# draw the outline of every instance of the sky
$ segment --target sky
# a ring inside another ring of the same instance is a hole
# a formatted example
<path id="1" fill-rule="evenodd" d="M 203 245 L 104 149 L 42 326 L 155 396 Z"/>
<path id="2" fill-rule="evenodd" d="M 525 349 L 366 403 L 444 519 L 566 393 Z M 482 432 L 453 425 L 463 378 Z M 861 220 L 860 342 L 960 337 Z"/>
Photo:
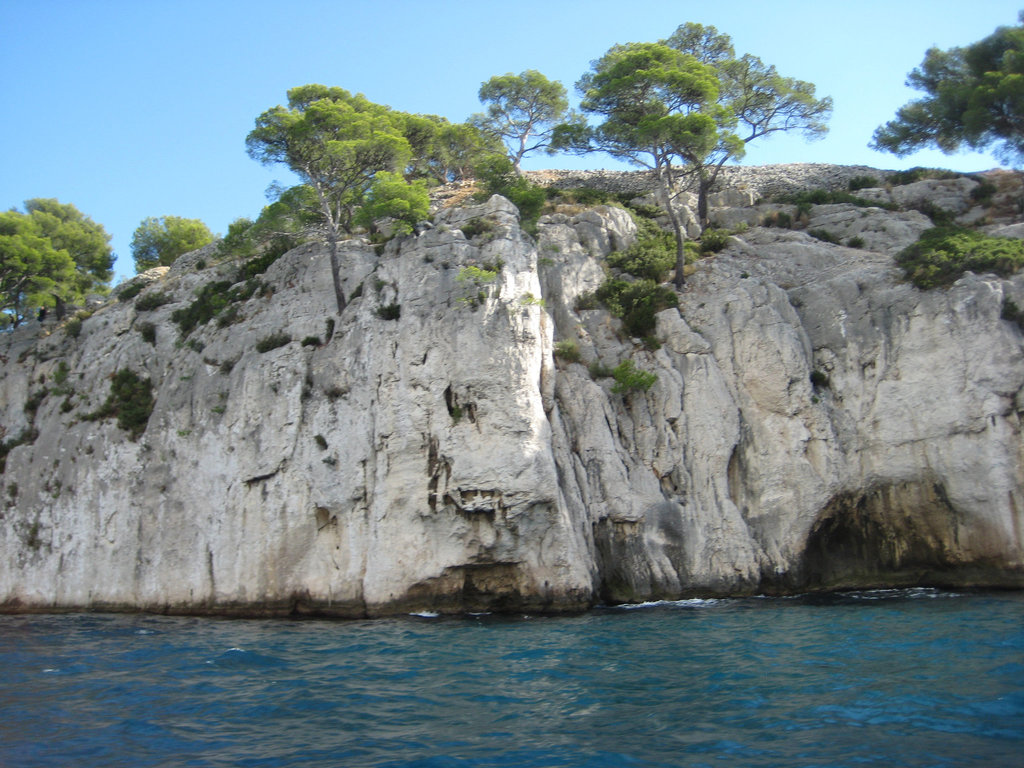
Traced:
<path id="1" fill-rule="evenodd" d="M 534 69 L 564 84 L 576 104 L 575 83 L 613 44 L 666 39 L 681 23 L 700 22 L 730 36 L 738 54 L 753 53 L 784 75 L 815 83 L 818 95 L 834 98 L 829 135 L 811 144 L 796 136 L 777 136 L 750 143 L 743 165 L 818 162 L 902 169 L 920 165 L 975 172 L 999 166 L 991 155 L 924 151 L 902 158 L 868 149 L 872 133 L 919 93 L 905 87 L 906 75 L 922 61 L 927 48 L 966 46 L 1017 20 L 1022 0 L 815 0 L 518 0 L 512 3 L 489 0 L 293 0 L 0 0 L 0 148 L 0 209 L 21 208 L 24 200 L 40 197 L 73 204 L 111 233 L 116 259 L 114 284 L 135 273 L 130 248 L 131 235 L 145 217 L 169 215 L 201 219 L 218 235 L 237 217 L 257 217 L 272 182 L 295 183 L 286 168 L 262 166 L 246 155 L 244 141 L 260 112 L 285 102 L 288 88 L 310 83 L 338 86 L 404 112 L 435 114 L 460 123 L 482 108 L 477 95 L 481 83 L 495 75 Z M 606 156 L 541 155 L 524 160 L 524 168 L 628 168 Z"/>

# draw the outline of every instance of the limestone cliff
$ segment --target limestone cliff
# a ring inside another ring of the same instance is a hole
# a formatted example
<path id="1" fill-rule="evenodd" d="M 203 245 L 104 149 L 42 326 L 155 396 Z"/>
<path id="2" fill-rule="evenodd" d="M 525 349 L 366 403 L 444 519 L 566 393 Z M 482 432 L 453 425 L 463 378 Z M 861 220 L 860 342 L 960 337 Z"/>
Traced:
<path id="1" fill-rule="evenodd" d="M 254 614 L 320 613 L 355 617 L 407 611 L 572 610 L 607 601 L 898 584 L 1024 586 L 1024 393 L 1024 335 L 1000 314 L 1007 297 L 1024 306 L 1024 279 L 968 274 L 947 290 L 921 291 L 902 281 L 891 257 L 932 223 L 918 211 L 819 204 L 804 229 L 762 228 L 763 217 L 786 206 L 753 204 L 757 190 L 731 188 L 715 199 L 714 218 L 729 226 L 748 225 L 721 254 L 699 261 L 678 306 L 657 315 L 657 350 L 622 334 L 620 322 L 600 309 L 576 310 L 578 298 L 604 281 L 603 257 L 630 244 L 637 230 L 628 212 L 616 207 L 568 208 L 542 218 L 535 238 L 520 230 L 517 210 L 504 199 L 442 210 L 421 233 L 376 246 L 357 238 L 343 245 L 343 279 L 352 302 L 337 317 L 326 252 L 311 244 L 284 255 L 244 291 L 236 284 L 230 309 L 183 336 L 171 314 L 189 306 L 203 285 L 236 280 L 238 264 L 203 265 L 211 254 L 185 256 L 132 301 L 108 301 L 79 325 L 23 328 L 0 339 L 0 424 L 8 446 L 0 507 L 0 602 L 6 610 L 117 609 Z M 972 202 L 973 180 L 959 179 L 908 192 L 905 187 L 864 191 L 880 201 L 919 194 L 959 216 L 1013 225 L 1017 216 Z M 153 410 L 137 438 L 104 415 L 115 372 L 127 370 L 152 383 Z M 652 389 L 618 394 L 601 372 L 627 359 L 658 377 Z M 574 340 L 580 362 L 555 357 L 555 343 Z M 856 247 L 828 244 L 806 234 L 817 227 Z M 148 310 L 136 302 L 158 293 L 166 303 Z"/>

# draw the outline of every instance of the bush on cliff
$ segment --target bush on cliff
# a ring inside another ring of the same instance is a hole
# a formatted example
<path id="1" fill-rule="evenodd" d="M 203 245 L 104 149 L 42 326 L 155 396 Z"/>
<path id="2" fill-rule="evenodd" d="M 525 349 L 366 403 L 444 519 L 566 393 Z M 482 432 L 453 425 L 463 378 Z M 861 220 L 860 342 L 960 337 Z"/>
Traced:
<path id="1" fill-rule="evenodd" d="M 120 369 L 111 377 L 111 388 L 107 399 L 100 409 L 85 416 L 86 421 L 112 417 L 117 417 L 118 427 L 129 433 L 130 440 L 135 441 L 145 430 L 154 405 L 151 381 L 128 369 Z"/>
<path id="2" fill-rule="evenodd" d="M 919 288 L 926 289 L 950 285 L 968 270 L 977 273 L 991 272 L 1007 278 L 1024 266 L 1024 241 L 1010 238 L 991 237 L 977 231 L 953 226 L 932 228 L 923 233 L 917 242 L 902 251 L 897 257 L 897 262 L 903 269 L 907 278 Z"/>

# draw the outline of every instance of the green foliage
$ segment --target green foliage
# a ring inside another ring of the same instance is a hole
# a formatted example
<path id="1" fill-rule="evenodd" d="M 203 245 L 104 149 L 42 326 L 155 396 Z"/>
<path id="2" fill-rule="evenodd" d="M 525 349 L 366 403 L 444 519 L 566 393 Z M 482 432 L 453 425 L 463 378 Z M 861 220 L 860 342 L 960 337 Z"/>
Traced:
<path id="1" fill-rule="evenodd" d="M 618 394 L 626 394 L 637 391 L 648 391 L 658 379 L 656 373 L 637 368 L 632 360 L 625 360 L 612 370 L 612 377 L 616 380 L 611 392 Z"/>
<path id="2" fill-rule="evenodd" d="M 483 235 L 492 235 L 496 229 L 496 224 L 492 219 L 486 218 L 477 218 L 461 224 L 459 228 L 467 239 L 473 239 Z"/>
<path id="3" fill-rule="evenodd" d="M 238 302 L 244 301 L 252 297 L 260 287 L 260 282 L 253 278 L 243 283 L 234 284 L 230 281 L 217 281 L 204 285 L 197 291 L 196 299 L 187 306 L 176 310 L 171 314 L 171 320 L 179 326 L 182 336 L 188 336 L 193 329 L 210 321 L 229 305 Z"/>
<path id="4" fill-rule="evenodd" d="M 1024 312 L 1009 296 L 1004 297 L 1000 318 L 1014 323 L 1024 332 Z"/>
<path id="5" fill-rule="evenodd" d="M 659 283 L 665 280 L 676 261 L 676 239 L 674 233 L 662 231 L 650 218 L 634 217 L 638 230 L 638 240 L 624 251 L 611 253 L 607 258 L 610 266 L 639 278 L 650 280 Z"/>
<path id="6" fill-rule="evenodd" d="M 374 313 L 381 319 L 386 320 L 396 320 L 400 319 L 401 311 L 401 306 L 396 303 L 392 303 L 393 304 L 378 306 Z"/>
<path id="7" fill-rule="evenodd" d="M 610 278 L 603 283 L 596 293 L 596 298 L 614 315 L 622 319 L 624 328 L 630 336 L 642 338 L 653 334 L 656 324 L 655 315 L 660 311 L 678 306 L 678 295 L 670 288 L 646 279 L 630 282 L 616 278 Z"/>
<path id="8" fill-rule="evenodd" d="M 69 292 L 63 299 L 73 302 L 79 301 L 90 292 L 105 293 L 112 274 L 114 256 L 110 243 L 111 237 L 101 225 L 82 213 L 73 204 L 62 204 L 58 200 L 37 198 L 25 201 L 25 208 L 40 235 L 48 239 L 55 250 L 66 250 L 75 263 L 76 275 Z"/>
<path id="9" fill-rule="evenodd" d="M 922 98 L 909 102 L 897 111 L 896 118 L 875 131 L 871 147 L 904 156 L 926 147 L 936 147 L 946 153 L 952 153 L 963 147 L 981 151 L 991 148 L 999 159 L 1012 163 L 1024 158 L 1024 133 L 1021 129 L 1021 120 L 1024 115 L 1024 15 L 1021 23 L 1014 27 L 999 27 L 989 36 L 976 43 L 943 51 L 937 48 L 928 49 L 922 64 L 908 75 L 908 85 L 925 94 Z"/>
<path id="10" fill-rule="evenodd" d="M 425 181 L 419 180 L 409 183 L 399 174 L 384 171 L 377 173 L 367 193 L 366 200 L 356 217 L 356 223 L 372 228 L 375 221 L 382 219 L 393 219 L 395 234 L 408 234 L 412 232 L 414 224 L 428 218 L 430 202 Z"/>
<path id="11" fill-rule="evenodd" d="M 38 432 L 32 426 L 24 430 L 17 436 L 5 441 L 0 441 L 0 475 L 6 470 L 6 461 L 9 454 L 16 447 L 33 443 L 38 436 Z M 11 486 L 15 489 L 12 493 L 9 486 L 9 492 L 12 498 L 17 495 L 16 485 L 12 483 Z"/>
<path id="12" fill-rule="evenodd" d="M 830 388 L 831 384 L 828 375 L 822 371 L 815 369 L 810 374 L 810 381 L 813 387 L 819 389 L 826 388 Z"/>
<path id="13" fill-rule="evenodd" d="M 792 216 L 788 213 L 784 211 L 773 211 L 765 216 L 761 222 L 761 226 L 768 227 L 791 228 L 793 223 Z"/>
<path id="14" fill-rule="evenodd" d="M 574 304 L 574 311 L 578 312 L 583 311 L 600 309 L 602 305 L 595 292 L 586 292 L 580 294 L 577 298 Z"/>
<path id="15" fill-rule="evenodd" d="M 472 176 L 472 169 L 488 156 L 504 154 L 504 147 L 499 137 L 470 123 L 451 123 L 445 118 L 434 115 L 414 115 L 402 114 L 403 132 L 412 149 L 412 158 L 404 173 L 408 179 L 423 179 L 429 184 L 446 183 L 464 180 Z"/>
<path id="16" fill-rule="evenodd" d="M 491 156 L 479 164 L 474 170 L 476 177 L 481 188 L 480 197 L 487 198 L 495 194 L 505 197 L 519 209 L 522 227 L 528 231 L 533 231 L 548 196 L 544 188 L 533 184 L 516 172 L 510 160 L 501 156 Z"/>
<path id="17" fill-rule="evenodd" d="M 88 420 L 116 417 L 119 428 L 127 432 L 131 440 L 135 441 L 145 430 L 154 405 L 151 380 L 142 377 L 130 369 L 124 368 L 115 372 L 111 379 L 111 388 L 107 399 L 101 409 L 84 417 Z"/>
<path id="18" fill-rule="evenodd" d="M 144 341 L 154 345 L 156 344 L 156 325 L 151 322 L 142 322 L 137 327 Z"/>
<path id="19" fill-rule="evenodd" d="M 979 179 L 979 185 L 972 189 L 970 195 L 972 200 L 977 203 L 983 205 L 990 205 L 993 197 L 998 190 L 997 186 L 985 179 Z"/>
<path id="20" fill-rule="evenodd" d="M 880 187 L 880 183 L 876 177 L 868 175 L 860 175 L 852 178 L 848 181 L 848 191 L 853 192 L 863 189 Z"/>
<path id="21" fill-rule="evenodd" d="M 510 73 L 493 77 L 482 85 L 479 91 L 479 99 L 486 107 L 486 114 L 476 115 L 472 118 L 474 124 L 504 141 L 508 148 L 508 157 L 518 174 L 522 158 L 527 154 L 539 150 L 551 151 L 552 132 L 556 124 L 568 121 L 578 121 L 578 117 L 569 111 L 566 90 L 559 82 L 550 80 L 536 70 L 527 70 L 517 75 Z"/>
<path id="22" fill-rule="evenodd" d="M 917 242 L 907 248 L 897 256 L 897 262 L 904 270 L 906 277 L 918 287 L 924 289 L 950 285 L 966 271 L 978 273 L 991 272 L 1007 278 L 1024 266 L 1024 242 L 1018 239 L 989 237 L 977 231 L 956 227 L 936 227 L 923 233 Z"/>
<path id="23" fill-rule="evenodd" d="M 571 363 L 575 363 L 580 362 L 582 358 L 578 344 L 574 340 L 566 339 L 556 343 L 554 349 L 554 356 Z"/>
<path id="24" fill-rule="evenodd" d="M 821 241 L 832 244 L 840 244 L 839 238 L 830 232 L 824 229 L 815 229 L 807 232 L 812 237 Z"/>
<path id="25" fill-rule="evenodd" d="M 77 316 L 68 320 L 65 324 L 65 331 L 69 337 L 77 339 L 80 335 L 83 324 L 83 319 Z"/>
<path id="26" fill-rule="evenodd" d="M 300 344 L 304 347 L 320 347 L 322 344 L 321 339 L 317 336 L 311 335 L 304 338 Z"/>
<path id="27" fill-rule="evenodd" d="M 255 348 L 258 353 L 265 353 L 284 346 L 291 342 L 291 336 L 283 332 L 277 332 L 266 337 L 257 342 Z"/>
<path id="28" fill-rule="evenodd" d="M 848 204 L 860 207 L 876 207 L 888 210 L 897 210 L 898 206 L 892 203 L 876 201 L 854 195 L 848 192 L 819 189 L 807 190 L 796 193 L 776 196 L 772 200 L 777 203 L 795 204 L 799 207 L 804 206 L 804 210 L 809 211 L 809 206 L 814 205 L 839 204 Z"/>
<path id="29" fill-rule="evenodd" d="M 169 266 L 182 255 L 213 242 L 214 236 L 202 221 L 174 216 L 145 218 L 133 234 L 130 247 L 135 263 L 136 271 L 141 272 L 160 265 Z"/>
<path id="30" fill-rule="evenodd" d="M 56 249 L 52 241 L 44 235 L 36 220 L 32 216 L 13 211 L 0 212 L 0 328 L 7 326 L 16 327 L 42 307 L 52 307 L 75 296 L 78 276 L 75 263 L 66 249 Z"/>
<path id="31" fill-rule="evenodd" d="M 146 294 L 138 298 L 135 302 L 134 306 L 137 311 L 151 311 L 174 301 L 173 296 L 164 292 L 155 291 Z"/>
<path id="32" fill-rule="evenodd" d="M 918 200 L 911 208 L 929 217 L 934 225 L 938 227 L 944 227 L 953 225 L 955 221 L 955 215 L 953 212 L 935 204 L 931 199 Z"/>
<path id="33" fill-rule="evenodd" d="M 865 246 L 865 242 L 863 238 L 858 236 L 855 236 L 848 239 L 846 243 L 847 247 L 855 249 L 863 249 Z"/>
<path id="34" fill-rule="evenodd" d="M 320 223 L 327 229 L 329 241 L 334 242 L 341 233 L 351 231 L 356 213 L 364 203 L 378 172 L 400 172 L 413 156 L 410 141 L 404 136 L 405 122 L 400 114 L 340 88 L 317 85 L 307 85 L 288 90 L 288 107 L 276 106 L 262 113 L 256 120 L 256 127 L 247 135 L 246 144 L 249 155 L 263 164 L 285 164 L 316 194 Z"/>
<path id="35" fill-rule="evenodd" d="M 700 254 L 716 253 L 724 249 L 728 244 L 730 236 L 729 232 L 725 230 L 716 228 L 708 228 L 702 233 L 700 245 Z"/>
<path id="36" fill-rule="evenodd" d="M 598 360 L 593 360 L 588 367 L 588 372 L 592 379 L 596 380 L 602 378 L 610 378 L 613 374 L 613 369 L 603 364 Z"/>
<path id="37" fill-rule="evenodd" d="M 141 279 L 124 287 L 117 293 L 117 297 L 120 302 L 126 302 L 131 300 L 138 296 L 147 286 Z"/>
<path id="38" fill-rule="evenodd" d="M 497 271 L 480 267 L 472 265 L 461 268 L 456 277 L 457 281 L 470 283 L 479 287 L 485 284 L 494 282 L 497 276 Z"/>
<path id="39" fill-rule="evenodd" d="M 328 447 L 328 443 L 325 437 L 321 433 L 314 436 L 314 440 L 320 450 L 326 450 Z"/>
<path id="40" fill-rule="evenodd" d="M 963 174 L 956 172 L 943 169 L 919 167 L 914 167 L 910 169 L 893 172 L 887 178 L 887 184 L 894 186 L 902 186 L 924 180 L 942 180 L 958 178 Z"/>

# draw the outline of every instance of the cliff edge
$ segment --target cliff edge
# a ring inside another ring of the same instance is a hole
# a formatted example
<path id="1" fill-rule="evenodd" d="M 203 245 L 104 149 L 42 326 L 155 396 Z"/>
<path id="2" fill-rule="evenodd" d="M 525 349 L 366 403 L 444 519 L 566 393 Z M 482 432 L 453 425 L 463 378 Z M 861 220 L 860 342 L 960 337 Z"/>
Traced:
<path id="1" fill-rule="evenodd" d="M 979 181 L 963 178 L 858 191 L 893 208 L 813 204 L 801 229 L 761 226 L 793 206 L 758 202 L 761 191 L 737 182 L 713 198 L 712 219 L 735 232 L 723 251 L 698 261 L 676 308 L 657 313 L 654 341 L 630 338 L 610 313 L 582 300 L 606 278 L 606 256 L 634 242 L 637 223 L 623 207 L 563 206 L 540 218 L 535 236 L 524 233 L 515 207 L 503 198 L 443 209 L 416 234 L 376 245 L 358 237 L 342 245 L 342 278 L 351 302 L 338 317 L 326 250 L 312 243 L 285 254 L 260 273 L 200 252 L 147 276 L 137 299 L 108 301 L 87 317 L 57 326 L 34 324 L 0 336 L 0 421 L 6 456 L 0 488 L 0 605 L 4 611 L 137 610 L 222 614 L 375 616 L 410 611 L 564 611 L 606 602 L 894 585 L 1024 587 L 1024 334 L 1002 314 L 1007 300 L 1024 307 L 1024 278 L 968 273 L 947 289 L 923 291 L 904 281 L 892 258 L 933 224 L 909 203 L 918 200 L 1003 234 L 1019 232 L 1020 179 L 1007 173 L 994 200 L 979 204 L 971 194 Z M 624 388 L 607 374 L 625 361 L 657 377 L 650 389 Z M 826 229 L 841 246 L 808 235 Z"/>

